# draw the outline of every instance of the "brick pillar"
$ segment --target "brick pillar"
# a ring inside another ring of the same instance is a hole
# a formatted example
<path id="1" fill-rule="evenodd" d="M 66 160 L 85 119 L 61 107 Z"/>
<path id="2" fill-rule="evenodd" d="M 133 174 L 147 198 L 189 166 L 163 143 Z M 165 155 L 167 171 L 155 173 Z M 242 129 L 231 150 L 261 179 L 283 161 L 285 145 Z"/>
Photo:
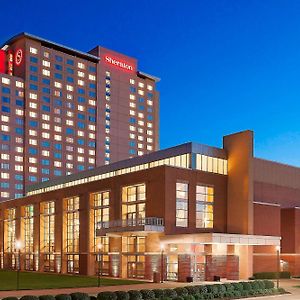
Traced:
<path id="1" fill-rule="evenodd" d="M 80 208 L 79 215 L 80 227 L 79 232 L 80 230 L 79 239 L 79 273 L 82 275 L 92 275 L 95 273 L 93 267 L 93 263 L 90 263 L 93 261 L 92 256 L 90 252 L 90 215 L 90 203 L 88 194 L 81 194 L 80 197 Z"/>
<path id="2" fill-rule="evenodd" d="M 122 249 L 122 238 L 120 237 L 110 237 L 109 240 L 109 251 L 116 254 L 110 254 L 110 270 L 109 272 L 111 277 L 121 277 L 122 271 L 121 257 Z"/>
<path id="3" fill-rule="evenodd" d="M 161 273 L 161 255 L 159 254 L 152 254 L 150 255 L 146 255 L 145 258 L 145 279 L 152 280 L 153 280 L 153 273 L 156 272 Z M 166 264 L 164 262 L 164 270 Z"/>
<path id="4" fill-rule="evenodd" d="M 230 280 L 238 280 L 239 278 L 239 257 L 235 255 L 229 255 L 227 256 L 226 269 L 226 274 L 227 274 L 226 278 Z"/>
<path id="5" fill-rule="evenodd" d="M 185 282 L 186 282 L 186 277 L 191 276 L 191 257 L 190 255 L 180 254 L 178 256 L 178 281 Z"/>

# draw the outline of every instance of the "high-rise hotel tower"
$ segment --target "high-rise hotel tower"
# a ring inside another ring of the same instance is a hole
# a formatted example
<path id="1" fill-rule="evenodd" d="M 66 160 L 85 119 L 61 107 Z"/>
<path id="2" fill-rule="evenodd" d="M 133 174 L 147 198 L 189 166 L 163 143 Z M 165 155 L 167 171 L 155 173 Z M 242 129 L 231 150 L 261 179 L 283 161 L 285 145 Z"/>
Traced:
<path id="1" fill-rule="evenodd" d="M 156 82 L 160 79 L 137 70 L 137 59 L 98 46 L 87 53 L 75 50 L 47 40 L 25 33 L 21 33 L 3 44 L 0 51 L 0 102 L 1 107 L 0 124 L 0 201 L 21 197 L 24 193 L 25 186 L 48 180 L 57 176 L 67 175 L 154 151 L 159 149 L 159 95 L 156 89 Z"/>

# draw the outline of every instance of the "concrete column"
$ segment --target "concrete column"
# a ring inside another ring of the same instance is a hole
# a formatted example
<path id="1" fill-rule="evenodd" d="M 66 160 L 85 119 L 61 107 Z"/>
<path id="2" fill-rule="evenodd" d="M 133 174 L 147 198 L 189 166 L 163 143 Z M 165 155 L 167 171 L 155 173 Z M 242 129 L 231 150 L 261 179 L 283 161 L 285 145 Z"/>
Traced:
<path id="1" fill-rule="evenodd" d="M 239 275 L 240 279 L 247 279 L 253 275 L 253 246 L 241 245 L 237 247 L 239 247 Z"/>

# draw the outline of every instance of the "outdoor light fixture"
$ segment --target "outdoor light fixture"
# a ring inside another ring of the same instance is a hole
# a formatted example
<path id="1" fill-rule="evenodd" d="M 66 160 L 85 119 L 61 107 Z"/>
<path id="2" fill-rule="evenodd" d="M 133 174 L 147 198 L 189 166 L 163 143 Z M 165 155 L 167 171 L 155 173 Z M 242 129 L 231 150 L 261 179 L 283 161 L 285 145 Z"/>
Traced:
<path id="1" fill-rule="evenodd" d="M 22 241 L 20 240 L 16 240 L 15 245 L 16 251 L 17 249 L 18 258 L 17 263 L 18 261 L 17 266 L 17 280 L 16 287 L 17 285 L 17 290 L 19 290 L 20 281 L 20 277 L 21 261 L 21 255 Z"/>
<path id="2" fill-rule="evenodd" d="M 277 247 L 276 245 L 277 261 L 277 277 L 276 275 L 277 279 L 276 277 L 277 281 L 277 289 L 279 288 L 280 272 L 280 251 L 281 247 L 278 245 Z"/>
<path id="3" fill-rule="evenodd" d="M 101 254 L 102 246 L 103 246 L 102 243 L 98 243 L 97 245 L 98 255 L 98 277 L 97 279 L 98 287 L 100 287 L 100 283 L 101 269 L 101 256 L 102 252 Z"/>

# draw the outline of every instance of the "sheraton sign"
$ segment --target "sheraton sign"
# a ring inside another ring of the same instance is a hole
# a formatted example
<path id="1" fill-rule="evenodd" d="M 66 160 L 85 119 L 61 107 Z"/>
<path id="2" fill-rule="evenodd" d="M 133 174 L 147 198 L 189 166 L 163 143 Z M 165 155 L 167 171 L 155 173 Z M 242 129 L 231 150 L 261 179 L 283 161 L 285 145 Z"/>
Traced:
<path id="1" fill-rule="evenodd" d="M 105 62 L 113 65 L 128 71 L 133 71 L 134 69 L 135 68 L 131 65 L 123 61 L 117 60 L 119 59 L 115 59 L 107 55 L 105 57 Z"/>

